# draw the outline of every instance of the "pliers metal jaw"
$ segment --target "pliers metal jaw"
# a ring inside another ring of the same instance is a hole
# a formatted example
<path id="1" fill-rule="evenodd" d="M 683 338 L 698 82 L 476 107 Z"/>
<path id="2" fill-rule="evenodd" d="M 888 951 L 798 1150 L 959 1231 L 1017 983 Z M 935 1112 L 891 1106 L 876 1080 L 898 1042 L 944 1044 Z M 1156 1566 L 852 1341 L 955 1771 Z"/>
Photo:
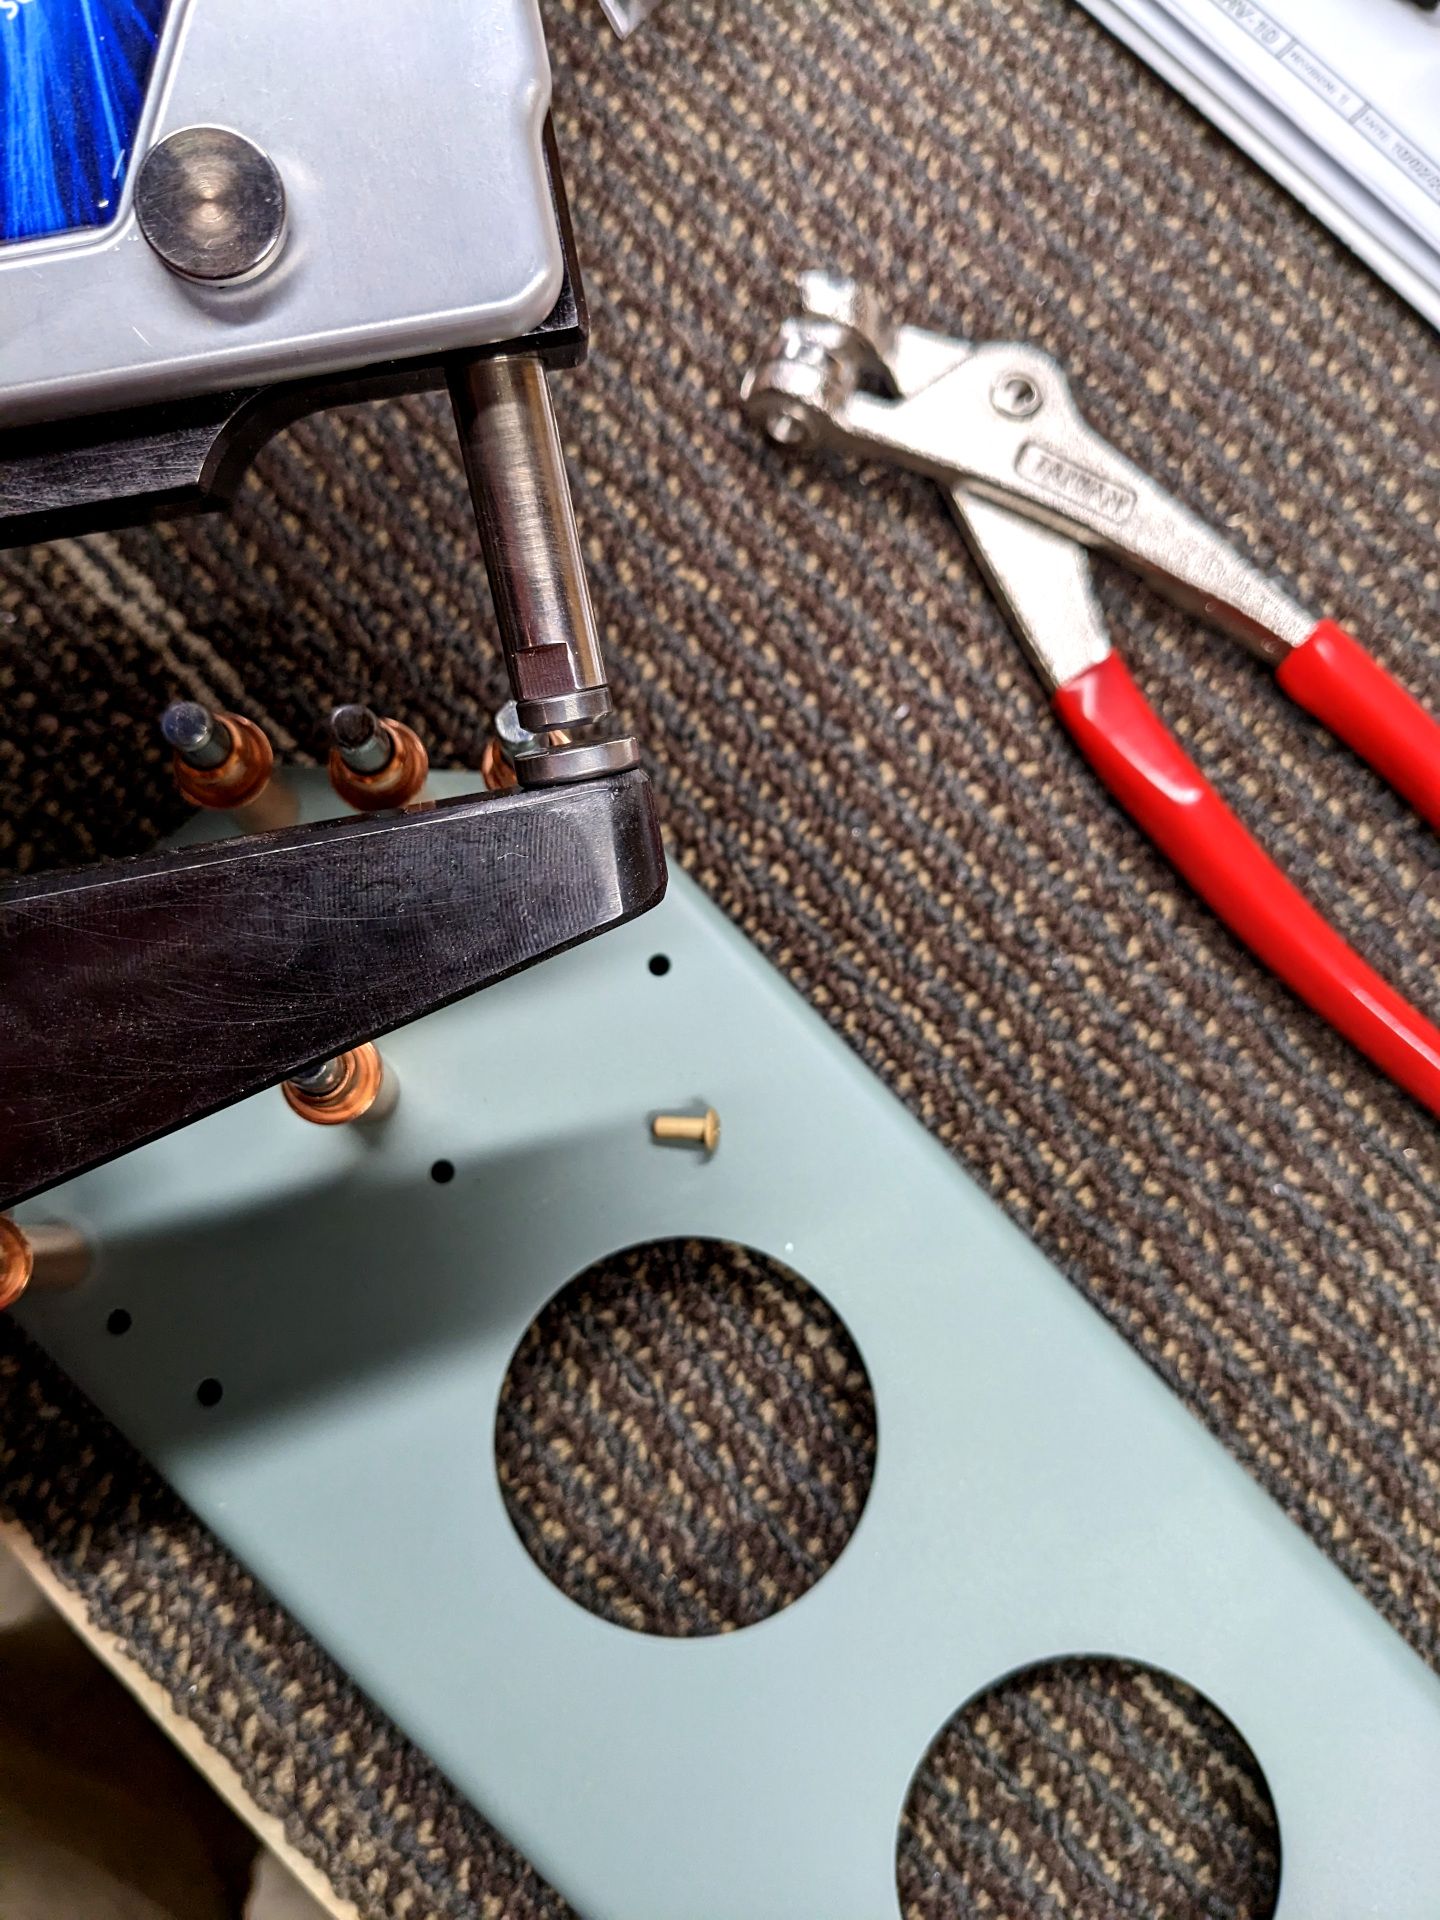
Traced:
<path id="1" fill-rule="evenodd" d="M 1440 1031 L 1374 973 L 1275 867 L 1150 709 L 1111 643 L 1093 591 L 1088 550 L 1107 552 L 1156 585 L 1167 597 L 1231 634 L 1276 671 L 1282 689 L 1374 765 L 1432 825 L 1440 826 L 1440 726 L 1340 627 L 1312 616 L 1262 571 L 1101 437 L 1083 417 L 1055 360 L 1026 344 L 969 342 L 890 322 L 874 294 L 841 277 L 813 272 L 802 279 L 802 304 L 745 380 L 743 402 L 777 442 L 889 461 L 935 479 L 1063 723 L 1112 793 L 1232 929 L 1301 996 L 1422 1103 L 1440 1114 Z"/>

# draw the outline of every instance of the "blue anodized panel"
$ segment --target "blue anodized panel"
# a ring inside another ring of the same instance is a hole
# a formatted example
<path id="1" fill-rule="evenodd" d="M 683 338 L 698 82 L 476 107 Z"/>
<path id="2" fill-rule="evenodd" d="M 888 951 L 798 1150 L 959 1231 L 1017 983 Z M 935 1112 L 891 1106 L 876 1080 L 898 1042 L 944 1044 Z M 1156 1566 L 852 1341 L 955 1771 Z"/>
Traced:
<path id="1" fill-rule="evenodd" d="M 170 0 L 0 0 L 0 244 L 102 228 L 116 216 Z"/>

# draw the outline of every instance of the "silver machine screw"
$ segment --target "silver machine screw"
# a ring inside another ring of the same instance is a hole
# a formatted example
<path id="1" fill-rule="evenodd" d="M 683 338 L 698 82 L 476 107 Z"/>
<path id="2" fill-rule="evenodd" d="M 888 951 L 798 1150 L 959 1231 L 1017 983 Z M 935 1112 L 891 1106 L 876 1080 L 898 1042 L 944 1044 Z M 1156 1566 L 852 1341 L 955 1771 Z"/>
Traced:
<path id="1" fill-rule="evenodd" d="M 268 154 L 242 136 L 225 128 L 197 126 L 178 130 L 156 144 L 146 154 L 136 175 L 135 206 L 139 226 L 147 242 L 168 268 L 184 278 L 207 284 L 231 284 L 257 276 L 273 262 L 283 245 L 286 227 L 286 196 L 280 174 Z"/>

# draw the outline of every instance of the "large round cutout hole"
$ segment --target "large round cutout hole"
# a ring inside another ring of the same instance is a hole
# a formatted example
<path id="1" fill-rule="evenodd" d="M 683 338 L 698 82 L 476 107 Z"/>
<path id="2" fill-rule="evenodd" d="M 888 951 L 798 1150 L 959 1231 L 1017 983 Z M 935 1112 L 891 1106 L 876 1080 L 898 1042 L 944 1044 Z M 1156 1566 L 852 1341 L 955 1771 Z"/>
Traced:
<path id="1" fill-rule="evenodd" d="M 755 1624 L 795 1602 L 832 1567 L 858 1523 L 874 1474 L 876 1411 L 864 1364 L 842 1321 L 810 1285 L 779 1263 L 744 1247 L 711 1240 L 665 1240 L 630 1248 L 586 1270 L 549 1303 L 528 1329 L 507 1373 L 498 1410 L 495 1454 L 510 1519 L 534 1561 L 562 1593 L 603 1619 L 644 1633 L 678 1637 L 713 1635 Z"/>
<path id="2" fill-rule="evenodd" d="M 1167 1674 L 1114 1659 L 1074 1659 L 1032 1667 L 979 1696 L 947 1723 L 925 1757 L 907 1796 L 897 1845 L 897 1878 L 904 1920 L 969 1920 L 980 1915 L 1029 1920 L 1064 1914 L 1068 1920 L 1271 1920 L 1280 1891 L 1277 1814 L 1260 1766 L 1236 1728 L 1201 1694 Z"/>

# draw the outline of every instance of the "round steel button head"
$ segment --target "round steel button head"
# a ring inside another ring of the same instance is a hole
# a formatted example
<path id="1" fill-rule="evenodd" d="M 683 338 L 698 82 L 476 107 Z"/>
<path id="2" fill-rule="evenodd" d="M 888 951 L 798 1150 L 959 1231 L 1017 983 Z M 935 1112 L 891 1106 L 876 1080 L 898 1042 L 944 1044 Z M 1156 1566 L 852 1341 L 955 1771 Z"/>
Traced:
<path id="1" fill-rule="evenodd" d="M 285 236 L 286 198 L 280 175 L 269 156 L 247 139 L 227 129 L 199 126 L 175 131 L 148 151 L 137 174 L 135 194 L 136 215 L 146 240 L 169 269 L 187 278 L 210 284 L 234 283 L 262 272 L 278 254 Z"/>
<path id="2" fill-rule="evenodd" d="M 390 763 L 395 751 L 394 741 L 374 712 L 362 704 L 352 703 L 335 707 L 330 718 L 330 730 L 334 749 L 351 772 L 367 775 L 379 773 Z"/>
<path id="3" fill-rule="evenodd" d="M 165 709 L 160 722 L 162 735 L 166 742 L 188 765 L 201 770 L 210 770 L 220 765 L 232 750 L 233 742 L 223 723 L 203 704 L 191 701 L 176 701 Z"/>

